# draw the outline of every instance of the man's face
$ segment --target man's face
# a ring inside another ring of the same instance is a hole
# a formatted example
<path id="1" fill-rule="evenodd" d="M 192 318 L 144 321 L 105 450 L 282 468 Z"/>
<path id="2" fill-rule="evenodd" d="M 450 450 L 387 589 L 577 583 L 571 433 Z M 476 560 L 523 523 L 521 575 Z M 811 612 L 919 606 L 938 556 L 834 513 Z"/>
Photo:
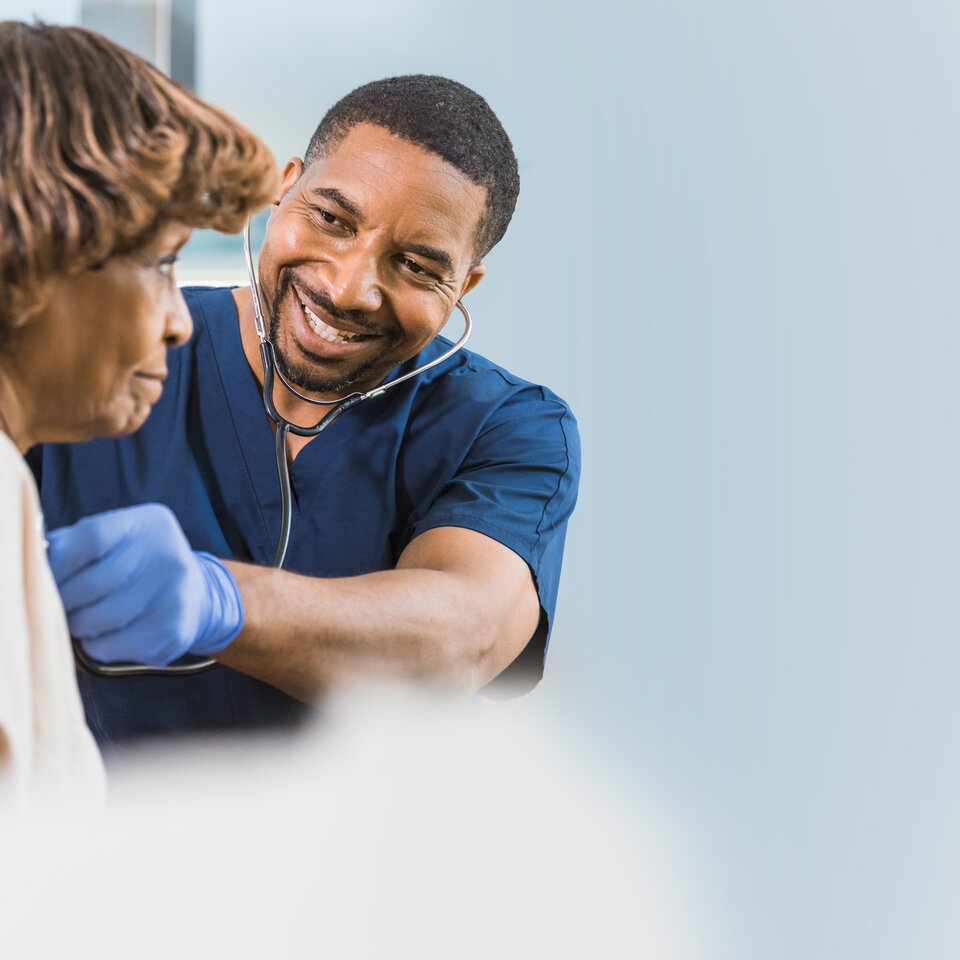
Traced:
<path id="1" fill-rule="evenodd" d="M 393 367 L 418 353 L 441 329 L 460 298 L 480 280 L 484 267 L 474 264 L 476 230 L 485 207 L 486 192 L 439 156 L 391 135 L 382 127 L 359 123 L 334 147 L 304 170 L 297 159 L 285 167 L 280 204 L 271 217 L 259 262 L 263 300 L 269 311 L 270 333 L 281 371 L 302 389 L 324 395 L 371 388 L 383 380 Z"/>

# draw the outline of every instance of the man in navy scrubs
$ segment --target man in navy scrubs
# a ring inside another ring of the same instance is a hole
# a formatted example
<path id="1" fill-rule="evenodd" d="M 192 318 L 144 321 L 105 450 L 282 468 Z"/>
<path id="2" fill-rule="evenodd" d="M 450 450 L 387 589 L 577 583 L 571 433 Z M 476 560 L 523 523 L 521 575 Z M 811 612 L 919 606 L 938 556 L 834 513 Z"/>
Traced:
<path id="1" fill-rule="evenodd" d="M 260 399 L 262 372 L 250 289 L 185 289 L 196 332 L 188 346 L 170 352 L 165 393 L 141 431 L 126 438 L 37 449 L 32 455 L 50 535 L 50 557 L 74 635 L 95 660 L 165 664 L 185 655 L 214 657 L 220 666 L 192 677 L 80 678 L 90 727 L 104 745 L 150 735 L 292 725 L 336 682 L 359 674 L 409 679 L 471 691 L 486 687 L 527 690 L 540 678 L 555 606 L 566 524 L 575 503 L 579 471 L 579 441 L 574 417 L 561 399 L 467 350 L 384 395 L 362 402 L 315 439 L 287 438 L 293 494 L 292 536 L 284 570 L 270 568 L 281 516 L 272 433 Z M 328 111 L 304 155 L 287 163 L 258 262 L 263 302 L 280 369 L 302 393 L 331 400 L 413 370 L 450 346 L 438 333 L 462 299 L 484 276 L 483 258 L 507 229 L 520 188 L 510 140 L 483 98 L 445 78 L 417 76 L 378 81 L 355 90 Z M 277 385 L 275 403 L 286 419 L 305 425 L 317 422 L 318 410 Z"/>

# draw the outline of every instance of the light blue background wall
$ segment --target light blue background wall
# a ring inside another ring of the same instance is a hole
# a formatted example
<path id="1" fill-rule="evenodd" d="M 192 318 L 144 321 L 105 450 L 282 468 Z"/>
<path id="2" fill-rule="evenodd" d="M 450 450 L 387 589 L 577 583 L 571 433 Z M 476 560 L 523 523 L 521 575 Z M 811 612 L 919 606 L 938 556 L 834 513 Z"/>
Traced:
<path id="1" fill-rule="evenodd" d="M 960 599 L 960 346 L 958 266 L 960 262 L 960 9 L 946 1 L 892 2 L 569 3 L 286 2 L 270 14 L 226 0 L 199 0 L 200 91 L 260 131 L 282 160 L 302 150 L 315 122 L 333 100 L 362 81 L 399 72 L 441 72 L 475 87 L 488 98 L 514 139 L 524 181 L 516 219 L 470 302 L 477 321 L 476 348 L 567 397 L 580 418 L 584 453 L 582 500 L 573 522 L 547 681 L 529 701 L 621 778 L 625 791 L 654 791 L 683 811 L 703 861 L 705 898 L 696 910 L 723 918 L 715 955 L 743 958 L 949 957 L 960 951 L 956 922 Z M 70 19 L 72 4 L 41 6 L 50 20 Z M 23 17 L 30 5 L 6 2 L 0 13 Z"/>

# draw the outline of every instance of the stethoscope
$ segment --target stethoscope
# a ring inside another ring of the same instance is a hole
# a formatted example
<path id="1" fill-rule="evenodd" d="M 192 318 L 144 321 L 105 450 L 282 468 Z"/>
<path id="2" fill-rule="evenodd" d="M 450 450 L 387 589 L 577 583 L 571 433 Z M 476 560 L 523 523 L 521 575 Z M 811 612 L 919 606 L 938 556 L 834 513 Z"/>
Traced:
<path id="1" fill-rule="evenodd" d="M 252 255 L 250 237 L 251 219 L 243 227 L 243 246 L 254 311 L 254 319 L 263 371 L 262 402 L 274 433 L 275 453 L 281 497 L 281 522 L 272 567 L 282 569 L 290 539 L 292 516 L 291 511 L 292 493 L 286 443 L 288 434 L 311 438 L 323 432 L 345 412 L 363 401 L 377 397 L 450 358 L 464 346 L 472 332 L 472 320 L 469 312 L 459 299 L 455 305 L 464 318 L 464 330 L 460 338 L 440 356 L 395 379 L 380 385 L 366 392 L 355 392 L 337 400 L 319 400 L 303 395 L 286 378 L 277 365 L 274 347 L 268 337 L 263 312 L 259 279 Z M 217 665 L 216 661 L 208 659 L 187 664 L 155 667 L 131 663 L 107 664 L 91 659 L 75 640 L 74 649 L 78 665 L 87 672 L 102 676 L 190 675 L 205 671 Z M 291 394 L 310 404 L 332 408 L 313 426 L 304 427 L 291 422 L 278 412 L 273 396 L 276 377 Z"/>

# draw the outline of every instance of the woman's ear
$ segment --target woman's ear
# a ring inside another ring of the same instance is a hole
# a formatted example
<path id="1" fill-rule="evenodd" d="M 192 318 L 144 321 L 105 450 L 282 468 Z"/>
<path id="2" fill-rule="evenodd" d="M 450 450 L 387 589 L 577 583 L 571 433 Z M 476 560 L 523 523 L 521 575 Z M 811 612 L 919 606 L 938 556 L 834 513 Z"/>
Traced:
<path id="1" fill-rule="evenodd" d="M 11 334 L 29 325 L 31 321 L 44 312 L 50 301 L 51 293 L 50 286 L 51 282 L 48 278 L 40 287 L 36 295 L 28 297 L 28 306 L 23 306 L 18 297 L 10 306 L 12 312 L 3 318 L 3 334 Z"/>

